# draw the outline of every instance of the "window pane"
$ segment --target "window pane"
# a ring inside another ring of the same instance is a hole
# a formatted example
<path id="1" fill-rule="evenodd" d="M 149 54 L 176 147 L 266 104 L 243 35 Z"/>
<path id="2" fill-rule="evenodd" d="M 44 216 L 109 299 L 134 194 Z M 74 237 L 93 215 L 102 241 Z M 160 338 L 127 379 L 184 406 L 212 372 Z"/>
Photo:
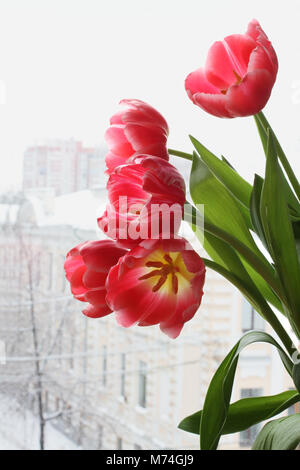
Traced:
<path id="1" fill-rule="evenodd" d="M 265 330 L 265 321 L 258 313 L 254 311 L 254 329 L 261 330 Z"/>
<path id="2" fill-rule="evenodd" d="M 258 433 L 259 433 L 261 425 L 257 424 L 244 431 L 243 430 L 240 434 L 240 446 L 243 447 L 252 447 Z M 263 388 L 249 388 L 245 389 L 241 389 L 241 398 L 248 398 L 262 396 L 263 392 Z"/>
<path id="3" fill-rule="evenodd" d="M 265 328 L 265 322 L 263 318 L 254 310 L 250 303 L 246 301 L 246 299 L 245 298 L 243 302 L 242 319 L 242 331 L 245 332 L 255 329 L 260 330 L 264 330 Z"/>
<path id="4" fill-rule="evenodd" d="M 243 303 L 242 318 L 242 331 L 245 332 L 250 330 L 253 329 L 252 326 L 252 306 L 244 299 Z"/>

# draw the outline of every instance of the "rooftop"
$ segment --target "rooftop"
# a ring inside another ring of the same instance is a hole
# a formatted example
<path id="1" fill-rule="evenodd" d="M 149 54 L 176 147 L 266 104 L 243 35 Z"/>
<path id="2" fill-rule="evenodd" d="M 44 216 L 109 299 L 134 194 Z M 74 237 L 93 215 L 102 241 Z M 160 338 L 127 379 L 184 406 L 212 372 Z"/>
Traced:
<path id="1" fill-rule="evenodd" d="M 101 187 L 90 190 L 84 190 L 72 193 L 54 197 L 51 191 L 43 191 L 43 193 L 33 190 L 25 194 L 24 200 L 16 203 L 12 201 L 8 202 L 0 203 L 0 224 L 8 223 L 13 224 L 17 222 L 30 223 L 39 226 L 49 226 L 66 225 L 82 229 L 95 230 L 97 227 L 97 218 L 104 212 L 107 201 L 107 194 L 106 189 Z"/>

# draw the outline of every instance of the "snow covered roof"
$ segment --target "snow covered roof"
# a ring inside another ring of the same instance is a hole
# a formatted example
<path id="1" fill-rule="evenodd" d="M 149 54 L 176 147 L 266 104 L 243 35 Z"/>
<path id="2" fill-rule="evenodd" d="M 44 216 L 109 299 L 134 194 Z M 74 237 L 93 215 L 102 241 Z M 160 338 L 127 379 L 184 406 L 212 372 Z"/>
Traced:
<path id="1" fill-rule="evenodd" d="M 62 224 L 84 229 L 95 229 L 97 226 L 97 217 L 103 214 L 107 203 L 107 193 L 105 189 L 101 190 L 85 190 L 60 196 L 55 198 L 54 201 L 53 216 L 48 217 L 44 224 L 56 225 Z"/>
<path id="2" fill-rule="evenodd" d="M 35 195 L 31 192 L 26 195 L 26 199 L 20 204 L 0 204 L 0 224 L 9 223 L 13 224 L 18 221 L 21 223 L 31 223 L 38 226 L 49 226 L 66 225 L 81 229 L 94 230 L 97 228 L 97 218 L 104 212 L 107 202 L 107 193 L 104 187 L 93 190 L 84 190 L 77 192 L 54 197 L 45 193 L 43 197 Z"/>

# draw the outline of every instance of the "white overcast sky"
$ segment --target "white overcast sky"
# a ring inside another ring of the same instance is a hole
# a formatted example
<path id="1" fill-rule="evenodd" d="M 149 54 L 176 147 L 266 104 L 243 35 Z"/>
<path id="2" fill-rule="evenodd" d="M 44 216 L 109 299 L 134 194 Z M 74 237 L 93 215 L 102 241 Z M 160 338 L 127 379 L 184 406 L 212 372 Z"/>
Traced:
<path id="1" fill-rule="evenodd" d="M 168 120 L 171 131 L 169 146 L 191 150 L 187 135 L 191 133 L 218 154 L 223 153 L 245 177 L 251 180 L 254 172 L 263 172 L 264 162 L 252 118 L 221 120 L 205 113 L 190 102 L 184 90 L 185 75 L 203 64 L 209 47 L 215 41 L 229 34 L 244 32 L 249 21 L 254 17 L 258 19 L 273 43 L 279 58 L 279 75 L 270 101 L 265 111 L 298 173 L 300 166 L 300 0 L 225 0 L 22 0 L 0 0 L 0 100 L 3 95 L 3 82 L 6 88 L 6 103 L 0 106 L 0 191 L 20 184 L 22 156 L 25 148 L 41 138 L 77 138 L 88 144 L 98 144 L 102 142 L 109 116 L 113 113 L 119 100 L 123 98 L 139 98 L 155 106 Z"/>

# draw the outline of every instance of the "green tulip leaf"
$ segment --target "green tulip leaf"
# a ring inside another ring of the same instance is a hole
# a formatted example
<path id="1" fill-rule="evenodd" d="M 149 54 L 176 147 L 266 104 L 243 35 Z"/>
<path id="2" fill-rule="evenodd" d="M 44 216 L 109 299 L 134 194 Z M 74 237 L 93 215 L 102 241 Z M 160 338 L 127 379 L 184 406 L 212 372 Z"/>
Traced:
<path id="1" fill-rule="evenodd" d="M 275 135 L 274 134 L 270 125 L 262 112 L 260 112 L 254 117 L 258 130 L 266 158 L 267 158 L 268 144 L 268 133 L 270 128 L 274 136 L 276 149 L 278 153 L 286 164 L 287 164 L 289 168 L 289 164 L 285 155 Z M 295 215 L 300 215 L 300 205 L 284 175 L 280 167 L 279 168 L 279 172 L 282 178 L 282 187 L 286 197 L 288 205 L 291 211 Z M 299 186 L 298 182 L 295 182 L 296 186 L 300 187 Z"/>
<path id="2" fill-rule="evenodd" d="M 254 425 L 271 418 L 279 414 L 287 409 L 291 406 L 300 401 L 300 394 L 296 391 L 287 391 L 276 395 L 261 397 L 245 398 L 233 403 L 229 406 L 227 418 L 222 431 L 222 435 L 230 434 L 243 431 Z M 199 434 L 202 411 L 201 410 L 183 419 L 178 426 L 181 430 L 196 434 Z"/>
<path id="3" fill-rule="evenodd" d="M 296 414 L 289 416 L 271 421 L 265 425 L 258 435 L 252 448 L 254 450 L 295 450 L 300 442 L 300 414 Z"/>
<path id="4" fill-rule="evenodd" d="M 246 347 L 251 344 L 259 342 L 268 343 L 276 347 L 283 363 L 289 374 L 292 375 L 292 371 L 293 365 L 291 361 L 280 345 L 268 334 L 259 331 L 252 331 L 247 333 L 243 336 L 229 353 L 218 368 L 211 381 L 209 387 L 205 400 L 202 413 L 200 427 L 200 444 L 202 450 L 214 450 L 217 448 L 222 432 L 227 420 L 232 390 L 236 370 L 240 352 Z"/>
<path id="5" fill-rule="evenodd" d="M 235 198 L 243 204 L 245 208 L 249 209 L 251 193 L 252 189 L 251 185 L 246 181 L 234 170 L 230 167 L 223 161 L 218 158 L 211 152 L 206 148 L 197 140 L 191 136 L 191 140 L 195 148 L 199 154 L 202 160 L 207 166 L 214 175 L 230 192 Z"/>
<path id="6" fill-rule="evenodd" d="M 266 241 L 260 214 L 260 208 L 261 194 L 263 186 L 264 180 L 259 175 L 255 175 L 253 187 L 250 204 L 250 213 L 253 227 L 256 233 L 266 248 L 268 247 Z"/>
<path id="7" fill-rule="evenodd" d="M 273 276 L 273 269 L 258 249 L 252 237 L 236 200 L 219 180 L 214 175 L 203 161 L 194 153 L 190 179 L 190 192 L 195 205 L 204 204 L 204 229 L 206 223 L 210 223 L 222 228 L 223 231 L 233 236 L 255 254 L 265 266 L 266 270 Z M 230 242 L 222 240 L 205 230 L 204 244 L 204 248 L 211 258 L 219 264 L 228 269 L 240 278 L 246 280 L 251 279 L 264 297 L 283 313 L 283 310 L 281 302 L 269 286 L 265 280 L 266 276 L 261 276 L 254 267 L 237 254 Z M 197 230 L 194 231 L 198 234 Z"/>
<path id="8" fill-rule="evenodd" d="M 299 294 L 300 282 L 300 269 L 295 240 L 286 199 L 284 192 L 279 189 L 282 188 L 283 178 L 278 160 L 274 137 L 272 131 L 269 131 L 268 140 L 266 171 L 265 179 L 262 190 L 260 208 L 261 218 L 269 251 L 273 259 L 275 268 L 281 283 L 285 297 L 285 303 L 289 308 L 288 314 L 290 321 L 296 332 L 300 335 L 300 298 Z"/>

